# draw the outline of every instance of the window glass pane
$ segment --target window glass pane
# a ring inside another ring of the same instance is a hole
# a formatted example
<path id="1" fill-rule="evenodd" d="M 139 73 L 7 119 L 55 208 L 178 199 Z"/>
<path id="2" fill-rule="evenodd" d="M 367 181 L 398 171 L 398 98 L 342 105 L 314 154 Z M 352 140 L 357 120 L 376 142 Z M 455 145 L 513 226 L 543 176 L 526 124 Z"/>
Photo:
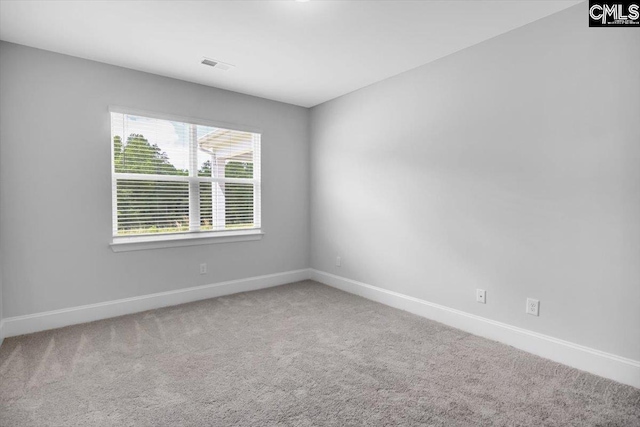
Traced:
<path id="1" fill-rule="evenodd" d="M 227 183 L 225 190 L 225 198 L 226 204 L 225 209 L 226 229 L 249 228 L 253 227 L 253 184 L 247 184 Z"/>
<path id="2" fill-rule="evenodd" d="M 185 232 L 189 230 L 189 184 L 185 182 L 122 180 L 118 179 L 117 184 L 117 235 L 165 233 Z"/>
<path id="3" fill-rule="evenodd" d="M 212 186 L 217 186 L 217 184 L 209 182 L 202 182 L 199 184 L 200 192 L 200 223 L 201 231 L 212 231 L 216 228 L 214 226 L 213 207 Z"/>
<path id="4" fill-rule="evenodd" d="M 251 228 L 255 227 L 254 220 L 254 184 L 249 184 L 206 182 L 200 183 L 200 221 L 201 231 L 220 231 L 236 229 Z"/>
<path id="5" fill-rule="evenodd" d="M 197 143 L 198 147 L 197 151 L 199 170 L 198 176 L 210 176 L 218 178 L 238 177 L 234 175 L 230 176 L 226 172 L 233 171 L 227 168 L 228 163 L 252 163 L 254 155 L 253 150 L 253 134 L 246 132 L 229 130 L 203 126 L 197 126 L 198 139 Z M 252 179 L 252 175 L 248 176 L 245 174 L 241 177 Z"/>
<path id="6" fill-rule="evenodd" d="M 185 176 L 189 175 L 189 124 L 183 123 L 142 117 L 124 114 L 112 114 L 112 138 L 114 159 L 114 168 L 116 173 L 129 173 L 152 174 Z"/>

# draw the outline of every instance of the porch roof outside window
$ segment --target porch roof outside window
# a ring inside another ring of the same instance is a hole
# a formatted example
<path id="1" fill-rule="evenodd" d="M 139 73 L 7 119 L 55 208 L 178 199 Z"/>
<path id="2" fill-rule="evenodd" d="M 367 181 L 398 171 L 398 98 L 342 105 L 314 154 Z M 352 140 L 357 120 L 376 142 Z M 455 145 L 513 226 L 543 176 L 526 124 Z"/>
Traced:
<path id="1" fill-rule="evenodd" d="M 248 132 L 235 131 L 224 129 L 216 129 L 198 138 L 198 146 L 200 150 L 214 156 L 218 159 L 228 159 L 240 156 L 244 157 L 242 161 L 252 162 L 253 140 L 253 134 Z"/>

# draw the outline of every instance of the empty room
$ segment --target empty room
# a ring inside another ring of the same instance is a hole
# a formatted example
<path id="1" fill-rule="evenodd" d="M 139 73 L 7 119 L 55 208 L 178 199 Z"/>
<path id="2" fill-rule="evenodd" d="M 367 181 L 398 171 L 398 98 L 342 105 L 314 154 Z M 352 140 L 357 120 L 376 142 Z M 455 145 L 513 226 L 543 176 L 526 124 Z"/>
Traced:
<path id="1" fill-rule="evenodd" d="M 511 0 L 491 1 L 42 1 L 0 0 L 0 426 L 585 426 L 640 427 L 640 3 L 636 1 Z"/>

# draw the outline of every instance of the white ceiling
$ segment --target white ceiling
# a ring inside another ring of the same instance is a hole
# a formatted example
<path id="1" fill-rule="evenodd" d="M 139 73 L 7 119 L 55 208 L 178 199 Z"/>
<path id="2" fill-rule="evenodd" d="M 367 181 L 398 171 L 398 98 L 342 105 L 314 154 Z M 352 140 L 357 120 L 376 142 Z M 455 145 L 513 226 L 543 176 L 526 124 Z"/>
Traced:
<path id="1" fill-rule="evenodd" d="M 0 39 L 7 41 L 289 103 L 310 107 L 450 54 L 579 3 L 575 1 L 312 1 L 305 3 L 290 1 L 151 1 L 142 2 L 100 1 L 0 1 Z M 199 64 L 204 55 L 236 66 L 232 70 L 224 72 Z"/>

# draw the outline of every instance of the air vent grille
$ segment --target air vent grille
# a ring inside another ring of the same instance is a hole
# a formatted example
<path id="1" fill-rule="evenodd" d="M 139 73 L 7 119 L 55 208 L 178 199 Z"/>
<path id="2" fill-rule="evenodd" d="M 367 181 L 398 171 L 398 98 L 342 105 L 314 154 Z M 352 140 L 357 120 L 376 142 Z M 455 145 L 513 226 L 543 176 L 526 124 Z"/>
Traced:
<path id="1" fill-rule="evenodd" d="M 226 71 L 234 67 L 234 65 L 226 63 L 212 59 L 204 57 L 201 62 L 204 65 L 206 65 L 222 71 Z"/>

